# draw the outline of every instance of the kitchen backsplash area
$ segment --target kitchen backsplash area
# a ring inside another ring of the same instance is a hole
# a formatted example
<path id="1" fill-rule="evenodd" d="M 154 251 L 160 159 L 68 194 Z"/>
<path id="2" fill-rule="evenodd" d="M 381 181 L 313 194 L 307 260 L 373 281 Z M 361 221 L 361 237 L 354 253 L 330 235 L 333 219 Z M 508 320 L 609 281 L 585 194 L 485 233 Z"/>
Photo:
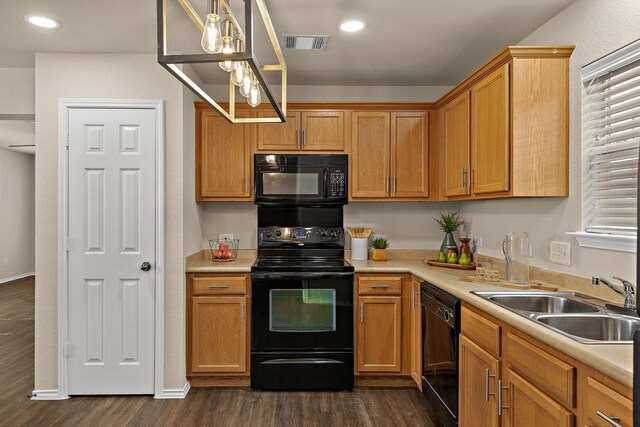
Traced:
<path id="1" fill-rule="evenodd" d="M 344 207 L 344 227 L 364 226 L 373 228 L 373 234 L 384 234 L 390 241 L 392 249 L 418 249 L 439 248 L 443 237 L 433 218 L 446 211 L 459 210 L 459 203 L 453 202 L 414 203 L 410 202 L 400 203 L 351 203 Z M 215 203 L 199 203 L 198 208 L 203 241 L 202 248 L 208 247 L 208 239 L 217 239 L 220 233 L 233 233 L 235 239 L 240 239 L 240 249 L 253 249 L 257 247 L 257 207 L 251 203 L 217 202 Z M 350 238 L 347 236 L 347 248 L 350 248 Z"/>

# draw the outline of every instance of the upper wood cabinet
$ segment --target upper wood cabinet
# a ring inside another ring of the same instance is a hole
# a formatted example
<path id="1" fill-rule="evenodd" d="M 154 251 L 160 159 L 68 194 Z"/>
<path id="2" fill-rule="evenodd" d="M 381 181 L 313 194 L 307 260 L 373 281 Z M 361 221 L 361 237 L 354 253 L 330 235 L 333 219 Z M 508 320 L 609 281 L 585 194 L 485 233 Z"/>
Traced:
<path id="1" fill-rule="evenodd" d="M 396 198 L 423 199 L 429 196 L 428 182 L 429 168 L 428 140 L 429 130 L 429 113 L 425 111 L 407 111 L 391 112 L 367 111 L 352 113 L 351 124 L 352 133 L 351 146 L 352 155 L 350 172 L 351 196 L 354 200 L 361 199 L 375 199 Z"/>
<path id="2" fill-rule="evenodd" d="M 345 151 L 345 112 L 336 110 L 316 111 L 301 111 L 289 110 L 287 114 L 285 123 L 256 124 L 256 131 L 257 151 L 295 151 L 299 150 L 310 151 Z M 258 111 L 257 117 L 273 117 L 274 113 L 270 112 Z"/>
<path id="3" fill-rule="evenodd" d="M 445 196 L 458 196 L 471 194 L 468 184 L 468 176 L 470 164 L 470 124 L 469 93 L 466 91 L 460 95 L 449 103 L 443 107 L 444 127 L 443 132 L 446 158 L 445 179 Z"/>
<path id="4" fill-rule="evenodd" d="M 215 111 L 208 109 L 197 109 L 196 114 L 196 201 L 219 200 L 252 200 L 251 129 L 250 125 L 232 124 L 228 122 Z M 240 117 L 246 117 L 250 115 L 241 112 L 236 114 Z"/>
<path id="5" fill-rule="evenodd" d="M 505 64 L 490 74 L 472 87 L 470 91 L 471 101 L 471 169 L 469 178 L 474 194 L 502 192 L 509 190 L 509 71 L 509 65 Z"/>
<path id="6" fill-rule="evenodd" d="M 439 115 L 441 152 L 440 163 L 446 167 L 437 171 L 443 182 L 439 189 L 444 199 L 561 196 L 568 196 L 568 182 L 569 58 L 574 48 L 570 46 L 538 47 L 512 46 L 502 51 L 438 101 Z"/>

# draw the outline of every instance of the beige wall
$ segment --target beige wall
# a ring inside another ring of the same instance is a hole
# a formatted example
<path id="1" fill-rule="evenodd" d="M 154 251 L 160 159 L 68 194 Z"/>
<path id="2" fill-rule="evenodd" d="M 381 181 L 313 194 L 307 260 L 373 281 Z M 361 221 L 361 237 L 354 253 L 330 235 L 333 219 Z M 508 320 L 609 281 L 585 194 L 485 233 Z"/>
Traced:
<path id="1" fill-rule="evenodd" d="M 7 279 L 35 272 L 35 183 L 34 156 L 0 148 L 0 283 Z M 7 259 L 7 265 L 4 265 L 4 259 Z"/>
<path id="2" fill-rule="evenodd" d="M 183 191 L 183 90 L 181 84 L 157 64 L 155 55 L 119 54 L 36 54 L 36 142 L 37 146 L 36 167 L 36 274 L 35 371 L 35 389 L 57 389 L 57 271 L 58 147 L 58 100 L 62 98 L 87 99 L 163 99 L 165 103 L 165 301 L 165 389 L 182 388 L 185 379 L 184 350 L 185 340 L 184 316 Z"/>
<path id="3" fill-rule="evenodd" d="M 500 244 L 504 234 L 510 231 L 529 231 L 534 247 L 534 258 L 532 264 L 587 277 L 594 275 L 609 276 L 616 275 L 635 281 L 636 254 L 579 247 L 574 239 L 564 233 L 581 230 L 581 81 L 580 68 L 585 65 L 639 38 L 640 34 L 640 3 L 636 0 L 578 0 L 519 43 L 529 45 L 574 44 L 576 48 L 570 61 L 570 196 L 566 198 L 511 200 L 462 203 L 462 211 L 471 221 L 471 234 L 483 236 L 483 246 L 479 252 L 500 257 Z M 572 264 L 569 268 L 548 262 L 550 252 L 549 245 L 551 239 L 572 242 Z"/>
<path id="4" fill-rule="evenodd" d="M 0 68 L 0 114 L 35 114 L 35 68 Z"/>
<path id="5" fill-rule="evenodd" d="M 344 221 L 345 227 L 354 226 L 365 226 L 373 228 L 373 232 L 377 234 L 385 234 L 391 242 L 392 248 L 401 249 L 411 249 L 438 248 L 442 242 L 443 236 L 432 217 L 438 216 L 440 212 L 459 209 L 459 204 L 451 202 L 395 203 L 350 203 L 344 207 Z M 240 240 L 240 247 L 246 249 L 257 247 L 257 207 L 252 203 L 247 202 L 235 203 L 201 203 L 200 207 L 203 247 L 207 247 L 207 240 L 212 239 L 217 239 L 219 233 L 233 233 L 235 238 Z M 347 237 L 347 247 L 351 246 Z"/>

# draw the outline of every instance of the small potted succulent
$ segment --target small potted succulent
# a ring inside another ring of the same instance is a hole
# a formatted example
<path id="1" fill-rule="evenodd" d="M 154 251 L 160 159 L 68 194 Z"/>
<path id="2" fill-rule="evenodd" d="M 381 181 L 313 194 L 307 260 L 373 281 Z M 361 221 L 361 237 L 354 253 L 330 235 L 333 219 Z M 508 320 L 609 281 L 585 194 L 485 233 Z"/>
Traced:
<path id="1" fill-rule="evenodd" d="M 375 261 L 387 261 L 388 257 L 387 253 L 387 249 L 389 245 L 389 240 L 385 238 L 379 237 L 371 240 L 370 245 L 373 249 L 372 254 L 372 259 Z"/>
<path id="2" fill-rule="evenodd" d="M 442 262 L 447 262 L 447 247 L 452 246 L 456 246 L 456 256 L 457 254 L 457 246 L 453 234 L 459 227 L 465 223 L 459 216 L 461 212 L 453 212 L 441 213 L 439 218 L 434 218 L 441 230 L 445 233 L 445 237 L 440 248 L 440 250 L 437 261 Z"/>

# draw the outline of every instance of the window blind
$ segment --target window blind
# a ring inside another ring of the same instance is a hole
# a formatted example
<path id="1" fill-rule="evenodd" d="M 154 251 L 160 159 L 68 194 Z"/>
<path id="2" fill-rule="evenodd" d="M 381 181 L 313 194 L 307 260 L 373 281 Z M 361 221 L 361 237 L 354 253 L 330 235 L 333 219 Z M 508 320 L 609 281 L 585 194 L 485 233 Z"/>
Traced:
<path id="1" fill-rule="evenodd" d="M 620 61 L 620 55 L 614 52 L 613 56 L 619 60 L 611 61 L 609 68 L 598 63 L 598 73 L 583 71 L 583 166 L 583 203 L 585 228 L 586 232 L 626 235 L 637 235 L 637 212 L 638 166 L 640 146 L 640 60 L 634 55 L 625 55 L 633 60 Z M 634 43 L 636 53 L 640 53 L 640 43 Z M 595 64 L 586 67 L 593 70 Z M 600 61 L 606 62 L 607 56 Z"/>

